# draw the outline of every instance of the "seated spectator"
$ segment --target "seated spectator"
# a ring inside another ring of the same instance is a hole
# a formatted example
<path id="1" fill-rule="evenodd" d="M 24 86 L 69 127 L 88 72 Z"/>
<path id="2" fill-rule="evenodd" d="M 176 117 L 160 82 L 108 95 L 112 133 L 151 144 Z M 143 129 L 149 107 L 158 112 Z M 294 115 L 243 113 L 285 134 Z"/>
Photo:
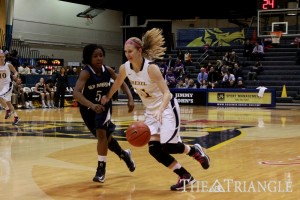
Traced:
<path id="1" fill-rule="evenodd" d="M 258 61 L 259 61 L 263 60 L 264 54 L 264 47 L 258 42 L 256 42 L 252 52 L 252 59 Z"/>
<path id="2" fill-rule="evenodd" d="M 187 88 L 187 86 L 184 81 L 185 80 L 180 79 L 182 80 L 179 80 L 176 86 L 176 88 Z"/>
<path id="3" fill-rule="evenodd" d="M 37 67 L 33 67 L 31 71 L 31 74 L 35 74 L 42 75 L 46 74 L 46 72 L 44 68 L 40 66 L 35 66 Z"/>
<path id="4" fill-rule="evenodd" d="M 23 91 L 22 81 L 21 78 L 19 78 L 15 81 L 17 82 L 13 82 L 12 101 L 12 104 L 17 108 L 19 107 L 19 103 L 22 108 L 25 108 L 25 97 Z"/>
<path id="5" fill-rule="evenodd" d="M 239 58 L 235 51 L 232 51 L 230 54 L 229 59 L 227 65 L 232 68 L 231 69 L 232 71 L 235 63 L 239 64 Z"/>
<path id="6" fill-rule="evenodd" d="M 165 61 L 163 62 L 159 65 L 159 67 L 161 72 L 164 78 L 165 78 L 167 72 L 168 66 Z"/>
<path id="7" fill-rule="evenodd" d="M 47 106 L 45 102 L 46 101 L 47 101 L 49 106 L 50 102 L 50 98 L 49 93 L 46 92 L 46 85 L 44 81 L 44 78 L 40 78 L 40 80 L 37 84 L 36 82 L 34 93 L 38 94 L 40 97 L 42 105 L 42 108 L 47 108 Z"/>
<path id="8" fill-rule="evenodd" d="M 235 77 L 236 82 L 237 84 L 237 81 L 240 77 L 243 81 L 244 76 L 243 78 L 243 72 L 241 68 L 240 68 L 238 63 L 235 63 L 234 66 L 233 73 Z"/>
<path id="9" fill-rule="evenodd" d="M 181 49 L 178 49 L 177 52 L 177 60 L 184 61 L 184 54 Z"/>
<path id="10" fill-rule="evenodd" d="M 173 71 L 173 75 L 174 73 L 176 80 L 180 75 L 184 75 L 185 74 L 184 65 L 181 60 L 176 60 L 175 67 L 174 65 Z"/>
<path id="11" fill-rule="evenodd" d="M 49 97 L 48 106 L 49 108 L 53 107 L 52 108 L 56 107 L 54 105 L 54 98 L 56 90 L 54 85 L 54 81 L 50 78 L 46 81 L 46 92 L 49 93 Z"/>
<path id="12" fill-rule="evenodd" d="M 246 88 L 244 84 L 244 81 L 240 78 L 238 78 L 237 83 L 235 86 L 235 88 L 239 88 L 244 89 Z"/>
<path id="13" fill-rule="evenodd" d="M 209 72 L 208 74 L 207 83 L 208 81 L 207 88 L 216 88 L 218 87 L 219 79 L 219 74 L 215 69 L 214 67 L 211 67 Z"/>
<path id="14" fill-rule="evenodd" d="M 186 50 L 185 54 L 184 55 L 184 65 L 187 66 L 191 65 L 192 63 L 192 55 L 189 50 Z"/>
<path id="15" fill-rule="evenodd" d="M 230 52 L 225 52 L 225 53 L 222 58 L 222 61 L 223 65 L 228 65 L 229 64 Z"/>
<path id="16" fill-rule="evenodd" d="M 249 70 L 247 77 L 248 75 L 248 80 L 255 80 L 257 79 L 257 75 L 261 74 L 260 73 L 264 71 L 264 69 L 260 61 L 257 61 L 253 67 L 251 67 L 250 72 Z"/>
<path id="17" fill-rule="evenodd" d="M 177 84 L 175 75 L 174 74 L 172 70 L 172 68 L 170 68 L 167 73 L 166 78 L 166 82 L 169 88 L 175 88 Z"/>
<path id="18" fill-rule="evenodd" d="M 207 88 L 207 81 L 208 75 L 205 71 L 205 68 L 202 67 L 200 70 L 200 72 L 197 77 L 197 80 L 199 84 L 199 88 Z"/>
<path id="19" fill-rule="evenodd" d="M 225 88 L 231 88 L 235 86 L 235 76 L 228 71 L 227 70 L 223 77 L 222 82 L 222 87 Z"/>
<path id="20" fill-rule="evenodd" d="M 27 63 L 25 64 L 24 65 L 24 75 L 26 75 L 31 74 L 31 70 Z"/>
<path id="21" fill-rule="evenodd" d="M 33 93 L 30 88 L 26 87 L 24 87 L 23 90 L 24 95 L 25 99 L 25 105 L 27 109 L 33 109 L 36 107 L 32 105 L 33 96 L 32 98 Z"/>
<path id="22" fill-rule="evenodd" d="M 197 86 L 194 81 L 193 79 L 189 79 L 187 88 L 190 89 L 196 89 L 197 87 Z"/>

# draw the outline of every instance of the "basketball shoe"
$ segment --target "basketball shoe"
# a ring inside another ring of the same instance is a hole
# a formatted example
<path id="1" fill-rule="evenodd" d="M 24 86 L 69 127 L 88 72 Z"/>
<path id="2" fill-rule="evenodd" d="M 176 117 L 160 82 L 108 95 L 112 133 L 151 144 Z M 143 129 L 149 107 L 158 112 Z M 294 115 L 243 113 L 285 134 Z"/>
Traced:
<path id="1" fill-rule="evenodd" d="M 94 182 L 99 182 L 104 183 L 105 179 L 106 163 L 104 162 L 98 161 L 98 165 L 96 173 L 93 179 Z"/>
<path id="2" fill-rule="evenodd" d="M 9 110 L 11 109 L 7 110 L 6 111 L 5 119 L 11 118 L 10 117 L 12 114 L 13 113 Z"/>
<path id="3" fill-rule="evenodd" d="M 178 182 L 170 187 L 171 190 L 174 191 L 184 190 L 194 183 L 195 181 L 193 177 L 189 173 L 185 173 L 182 177 L 179 177 Z"/>
<path id="4" fill-rule="evenodd" d="M 128 149 L 123 151 L 122 152 L 120 156 L 121 159 L 124 160 L 124 161 L 126 164 L 130 172 L 133 172 L 134 171 L 136 167 L 135 163 L 131 157 L 131 151 L 132 150 Z"/>
<path id="5" fill-rule="evenodd" d="M 193 156 L 201 165 L 203 168 L 204 169 L 208 169 L 210 165 L 210 160 L 209 156 L 207 156 L 200 145 L 201 144 L 194 144 L 195 152 Z"/>
<path id="6" fill-rule="evenodd" d="M 19 117 L 14 117 L 14 121 L 13 121 L 12 125 L 17 125 L 19 123 L 20 119 Z"/>

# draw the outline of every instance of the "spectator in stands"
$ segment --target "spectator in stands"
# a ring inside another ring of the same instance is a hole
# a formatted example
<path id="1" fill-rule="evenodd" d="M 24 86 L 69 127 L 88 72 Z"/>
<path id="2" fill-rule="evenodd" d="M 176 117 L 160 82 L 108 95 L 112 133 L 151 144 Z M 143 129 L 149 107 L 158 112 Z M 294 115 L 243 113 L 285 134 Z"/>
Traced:
<path id="1" fill-rule="evenodd" d="M 74 75 L 78 75 L 77 67 L 73 67 L 73 69 Z"/>
<path id="2" fill-rule="evenodd" d="M 36 66 L 32 66 L 31 70 L 31 74 L 35 75 L 39 74 L 37 72 Z"/>
<path id="3" fill-rule="evenodd" d="M 197 87 L 197 85 L 196 85 L 194 80 L 193 79 L 189 79 L 187 88 L 190 89 L 196 89 Z"/>
<path id="4" fill-rule="evenodd" d="M 159 67 L 162 74 L 164 78 L 165 78 L 168 68 L 168 66 L 166 62 L 164 60 L 163 62 L 159 64 Z"/>
<path id="5" fill-rule="evenodd" d="M 235 77 L 236 82 L 237 84 L 238 79 L 241 78 L 243 80 L 244 79 L 243 74 L 243 72 L 238 63 L 235 63 L 234 66 L 233 73 Z"/>
<path id="6" fill-rule="evenodd" d="M 27 109 L 31 108 L 31 109 L 35 108 L 35 105 L 34 107 L 32 102 L 33 98 L 33 93 L 30 88 L 26 87 L 24 87 L 23 90 L 24 95 L 25 99 L 25 106 Z"/>
<path id="7" fill-rule="evenodd" d="M 178 49 L 177 52 L 177 61 L 178 59 L 181 60 L 182 63 L 184 60 L 184 54 L 181 49 Z"/>
<path id="8" fill-rule="evenodd" d="M 49 93 L 49 97 L 48 106 L 50 108 L 55 108 L 54 102 L 54 98 L 56 90 L 54 82 L 50 77 L 45 83 L 46 83 L 46 92 Z"/>
<path id="9" fill-rule="evenodd" d="M 50 98 L 49 93 L 46 92 L 46 85 L 44 81 L 44 78 L 40 78 L 39 82 L 37 84 L 36 82 L 34 93 L 38 94 L 40 97 L 42 105 L 42 108 L 47 108 L 47 106 L 45 102 L 49 101 Z"/>
<path id="10" fill-rule="evenodd" d="M 175 59 L 172 59 L 174 58 L 170 55 L 169 55 L 167 63 L 168 67 L 168 69 L 175 66 Z"/>
<path id="11" fill-rule="evenodd" d="M 235 88 L 239 88 L 244 89 L 246 88 L 244 82 L 242 78 L 238 78 L 237 83 L 235 86 Z"/>
<path id="12" fill-rule="evenodd" d="M 67 68 L 66 66 L 66 74 L 69 75 L 74 75 L 74 71 L 73 71 L 72 67 L 68 66 Z"/>
<path id="13" fill-rule="evenodd" d="M 245 44 L 244 42 L 243 52 L 243 56 L 246 57 L 246 60 L 250 60 L 253 49 L 254 48 L 252 44 L 249 39 L 246 39 Z"/>
<path id="14" fill-rule="evenodd" d="M 222 87 L 225 88 L 230 88 L 235 87 L 235 76 L 231 73 L 228 71 L 227 70 L 224 74 L 222 81 Z"/>
<path id="15" fill-rule="evenodd" d="M 21 78 L 17 78 L 17 80 L 13 82 L 12 100 L 12 104 L 15 104 L 17 109 L 19 107 L 19 103 L 22 108 L 25 108 L 25 97 L 23 91 L 23 87 Z"/>
<path id="16" fill-rule="evenodd" d="M 204 67 L 203 66 L 200 70 L 200 72 L 198 74 L 197 79 L 199 86 L 199 88 L 207 88 L 207 83 L 208 73 L 206 72 Z"/>
<path id="17" fill-rule="evenodd" d="M 219 75 L 219 78 L 221 76 L 222 72 L 222 67 L 224 66 L 222 60 L 217 60 L 216 63 L 215 67 L 215 71 L 217 71 Z"/>
<path id="18" fill-rule="evenodd" d="M 247 77 L 248 75 L 248 80 L 255 80 L 257 79 L 257 75 L 259 75 L 262 71 L 263 73 L 264 69 L 260 61 L 257 61 L 254 66 L 251 67 L 250 72 L 249 70 Z"/>
<path id="19" fill-rule="evenodd" d="M 180 79 L 182 80 L 179 80 L 176 86 L 176 88 L 187 88 L 187 86 L 184 81 L 185 80 Z"/>
<path id="20" fill-rule="evenodd" d="M 173 69 L 173 73 L 176 79 L 181 76 L 185 74 L 184 65 L 182 62 L 182 60 L 177 59 L 175 65 Z"/>
<path id="21" fill-rule="evenodd" d="M 31 74 L 42 75 L 46 74 L 46 72 L 44 68 L 45 67 L 37 66 L 35 67 L 33 67 L 31 71 Z"/>
<path id="22" fill-rule="evenodd" d="M 262 45 L 258 42 L 256 42 L 252 52 L 252 58 L 257 61 L 259 61 L 263 60 L 264 54 L 264 49 L 263 45 Z"/>
<path id="23" fill-rule="evenodd" d="M 235 51 L 232 51 L 229 56 L 228 64 L 227 64 L 230 68 L 231 72 L 233 71 L 234 65 L 235 63 L 239 64 L 239 58 Z"/>
<path id="24" fill-rule="evenodd" d="M 176 78 L 173 72 L 173 68 L 169 68 L 169 69 L 166 76 L 166 82 L 169 88 L 175 88 L 177 84 L 176 79 Z"/>
<path id="25" fill-rule="evenodd" d="M 189 66 L 192 65 L 192 55 L 189 50 L 186 50 L 185 54 L 184 55 L 184 64 L 185 66 Z"/>
<path id="26" fill-rule="evenodd" d="M 54 76 L 54 80 L 56 83 L 56 92 L 55 103 L 55 107 L 62 108 L 64 108 L 64 105 L 65 95 L 67 87 L 69 87 L 68 76 L 65 72 L 65 68 L 63 67 L 61 67 L 60 72 L 56 74 L 55 78 Z"/>
<path id="27" fill-rule="evenodd" d="M 223 65 L 228 65 L 229 64 L 230 52 L 225 52 L 225 53 L 222 58 L 222 61 Z"/>
<path id="28" fill-rule="evenodd" d="M 215 69 L 214 67 L 211 67 L 209 72 L 208 75 L 207 81 L 208 85 L 207 83 L 207 88 L 216 88 L 218 87 L 219 79 L 219 74 Z"/>
<path id="29" fill-rule="evenodd" d="M 31 70 L 28 65 L 28 63 L 24 63 L 24 75 L 26 75 L 31 74 Z"/>

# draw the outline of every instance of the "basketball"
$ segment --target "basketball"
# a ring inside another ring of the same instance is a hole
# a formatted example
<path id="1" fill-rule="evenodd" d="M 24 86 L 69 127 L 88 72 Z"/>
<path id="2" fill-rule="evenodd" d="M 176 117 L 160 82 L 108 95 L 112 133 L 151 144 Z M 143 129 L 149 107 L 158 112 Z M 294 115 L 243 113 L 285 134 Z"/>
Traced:
<path id="1" fill-rule="evenodd" d="M 136 121 L 138 122 L 134 122 L 127 128 L 126 133 L 126 137 L 128 142 L 132 145 L 137 147 L 141 147 L 145 145 L 149 142 L 151 135 L 149 127 L 143 122 L 141 121 Z"/>

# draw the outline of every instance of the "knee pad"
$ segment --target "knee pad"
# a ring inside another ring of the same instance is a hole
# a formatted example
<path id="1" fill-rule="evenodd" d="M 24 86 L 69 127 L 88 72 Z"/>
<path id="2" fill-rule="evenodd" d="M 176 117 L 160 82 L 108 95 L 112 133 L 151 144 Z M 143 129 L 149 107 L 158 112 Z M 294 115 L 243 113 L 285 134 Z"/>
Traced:
<path id="1" fill-rule="evenodd" d="M 167 167 L 171 165 L 174 161 L 175 160 L 174 157 L 173 157 L 164 151 L 163 152 L 162 147 L 160 143 L 161 142 L 155 141 L 150 141 L 149 144 L 149 151 L 150 155 L 152 155 L 157 161 L 161 163 L 165 166 Z"/>
<path id="2" fill-rule="evenodd" d="M 185 149 L 185 145 L 183 143 L 179 143 L 179 142 L 177 143 L 170 143 L 160 144 L 162 145 L 162 149 L 166 152 L 170 154 L 181 154 L 183 153 Z"/>

